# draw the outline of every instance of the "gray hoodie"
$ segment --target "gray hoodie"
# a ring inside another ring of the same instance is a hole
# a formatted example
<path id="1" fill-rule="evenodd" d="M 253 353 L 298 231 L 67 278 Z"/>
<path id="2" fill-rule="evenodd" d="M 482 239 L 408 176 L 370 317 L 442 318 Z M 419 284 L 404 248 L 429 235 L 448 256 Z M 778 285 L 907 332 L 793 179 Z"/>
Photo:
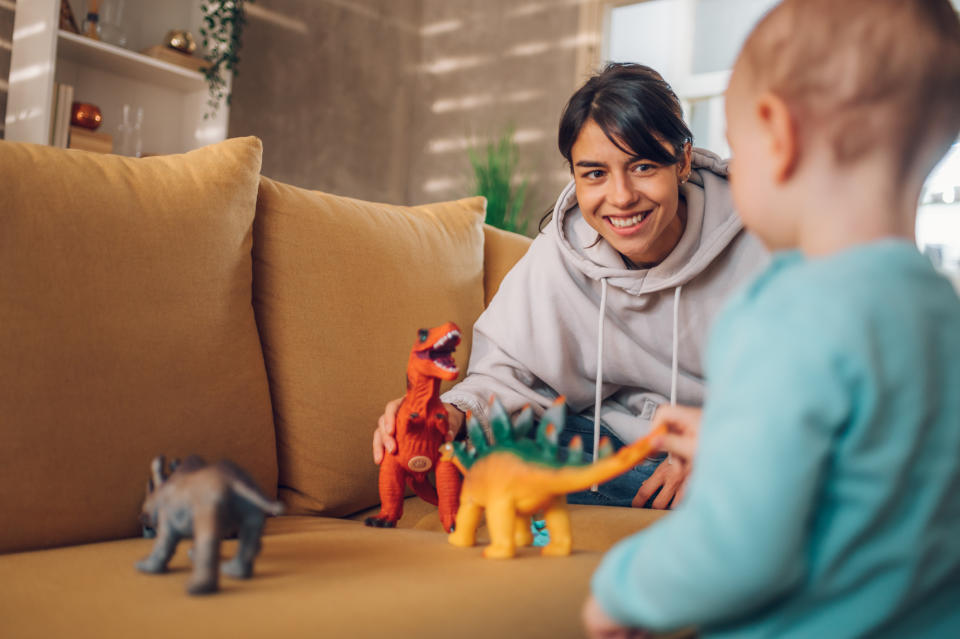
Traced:
<path id="1" fill-rule="evenodd" d="M 766 263 L 768 255 L 758 240 L 745 232 L 733 208 L 727 178 L 727 163 L 708 151 L 694 149 L 691 179 L 680 188 L 687 205 L 687 224 L 678 245 L 660 264 L 648 269 L 627 269 L 620 255 L 591 228 L 581 215 L 572 181 L 561 193 L 548 227 L 533 242 L 529 250 L 504 279 L 494 299 L 474 325 L 473 346 L 466 378 L 442 396 L 442 400 L 485 419 L 489 396 L 496 394 L 510 413 L 529 403 L 539 414 L 559 395 L 565 395 L 570 410 L 597 416 L 628 444 L 648 432 L 655 407 L 669 399 L 687 405 L 702 405 L 704 394 L 702 359 L 710 325 L 730 293 Z"/>

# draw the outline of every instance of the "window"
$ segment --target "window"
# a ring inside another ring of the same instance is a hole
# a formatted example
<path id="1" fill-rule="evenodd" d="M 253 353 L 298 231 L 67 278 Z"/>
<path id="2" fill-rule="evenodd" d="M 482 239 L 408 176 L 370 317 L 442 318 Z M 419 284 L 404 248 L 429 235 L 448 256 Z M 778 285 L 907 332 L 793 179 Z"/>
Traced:
<path id="1" fill-rule="evenodd" d="M 751 28 L 778 0 L 653 0 L 626 2 L 606 1 L 604 59 L 612 61 L 642 63 L 657 69 L 673 87 L 681 101 L 697 146 L 709 149 L 724 157 L 730 154 L 725 138 L 724 92 L 735 57 Z M 925 185 L 918 211 L 916 232 L 918 245 L 936 265 L 953 277 L 960 288 L 960 141 L 933 172 Z M 951 1 L 960 11 L 960 0 Z"/>

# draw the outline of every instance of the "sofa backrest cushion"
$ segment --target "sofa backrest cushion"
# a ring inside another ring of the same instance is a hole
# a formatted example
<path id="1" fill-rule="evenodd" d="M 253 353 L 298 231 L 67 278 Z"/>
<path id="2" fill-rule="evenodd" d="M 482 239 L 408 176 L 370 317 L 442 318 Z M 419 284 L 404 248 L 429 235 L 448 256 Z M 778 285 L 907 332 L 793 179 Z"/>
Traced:
<path id="1" fill-rule="evenodd" d="M 254 303 L 268 370 L 277 435 L 281 498 L 292 514 L 346 515 L 379 503 L 377 469 L 371 457 L 371 437 L 386 401 L 404 395 L 406 363 L 418 330 L 453 321 L 460 325 L 464 338 L 454 356 L 462 372 L 468 362 L 472 324 L 483 309 L 483 222 L 486 200 L 478 198 L 413 207 L 378 204 L 306 190 L 262 178 L 254 234 Z"/>
<path id="2" fill-rule="evenodd" d="M 275 494 L 277 469 L 269 392 L 252 306 L 252 231 L 262 147 L 255 137 L 231 140 L 182 155 L 136 159 L 0 141 L 0 483 L 0 553 L 140 535 L 138 519 L 153 456 L 181 457 L 196 453 L 212 461 L 227 457 L 246 468 L 268 494 Z"/>
<path id="3" fill-rule="evenodd" d="M 484 230 L 484 285 L 485 307 L 491 302 L 505 276 L 528 250 L 532 242 L 530 238 L 520 234 L 485 225 Z"/>

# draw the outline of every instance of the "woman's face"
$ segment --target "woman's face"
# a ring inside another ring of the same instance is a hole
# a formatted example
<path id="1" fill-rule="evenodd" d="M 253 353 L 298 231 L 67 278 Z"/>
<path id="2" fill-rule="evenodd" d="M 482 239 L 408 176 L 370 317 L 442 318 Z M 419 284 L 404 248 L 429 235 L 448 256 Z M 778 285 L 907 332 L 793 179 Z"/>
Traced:
<path id="1" fill-rule="evenodd" d="M 677 212 L 681 204 L 679 197 L 679 184 L 690 172 L 691 146 L 686 145 L 683 161 L 668 166 L 625 153 L 609 140 L 601 128 L 592 120 L 586 120 L 571 150 L 571 160 L 579 206 L 586 222 L 619 252 L 636 265 L 653 265 L 662 261 L 675 247 L 683 233 L 683 222 Z M 672 146 L 665 143 L 665 147 L 672 153 Z"/>

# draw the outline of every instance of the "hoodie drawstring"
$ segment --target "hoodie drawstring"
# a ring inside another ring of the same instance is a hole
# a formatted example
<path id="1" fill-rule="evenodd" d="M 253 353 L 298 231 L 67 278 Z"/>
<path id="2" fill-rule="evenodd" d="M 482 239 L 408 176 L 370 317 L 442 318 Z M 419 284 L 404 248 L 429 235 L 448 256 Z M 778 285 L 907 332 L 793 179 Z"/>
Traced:
<path id="1" fill-rule="evenodd" d="M 672 357 L 670 403 L 671 407 L 676 405 L 677 397 L 678 369 L 678 356 L 679 338 L 678 334 L 679 322 L 679 306 L 682 284 L 675 289 L 673 315 L 673 334 Z"/>
<path id="2" fill-rule="evenodd" d="M 595 391 L 595 407 L 593 441 L 594 460 L 598 460 L 600 431 L 600 423 L 602 395 L 603 371 L 603 354 L 605 309 L 606 305 L 608 283 L 606 278 L 601 278 L 601 295 L 598 324 L 597 367 L 597 375 Z M 591 491 L 598 492 L 598 485 L 595 484 L 591 487 Z"/>
<path id="3" fill-rule="evenodd" d="M 596 379 L 593 442 L 594 460 L 598 460 L 599 450 L 603 373 L 603 360 L 604 326 L 608 283 L 606 278 L 601 278 L 601 296 L 598 321 L 597 354 L 597 372 Z M 679 335 L 679 307 L 682 285 L 675 288 L 673 315 L 672 357 L 671 372 L 670 403 L 673 407 L 677 401 Z M 590 489 L 593 493 L 598 491 L 598 485 L 594 484 Z M 666 460 L 669 464 L 674 463 L 669 455 Z"/>
<path id="4" fill-rule="evenodd" d="M 677 402 L 678 367 L 679 329 L 679 307 L 682 284 L 675 289 L 673 316 L 673 339 L 671 380 L 670 405 L 675 406 Z M 669 464 L 673 465 L 673 460 L 672 455 L 668 455 L 665 461 Z"/>

